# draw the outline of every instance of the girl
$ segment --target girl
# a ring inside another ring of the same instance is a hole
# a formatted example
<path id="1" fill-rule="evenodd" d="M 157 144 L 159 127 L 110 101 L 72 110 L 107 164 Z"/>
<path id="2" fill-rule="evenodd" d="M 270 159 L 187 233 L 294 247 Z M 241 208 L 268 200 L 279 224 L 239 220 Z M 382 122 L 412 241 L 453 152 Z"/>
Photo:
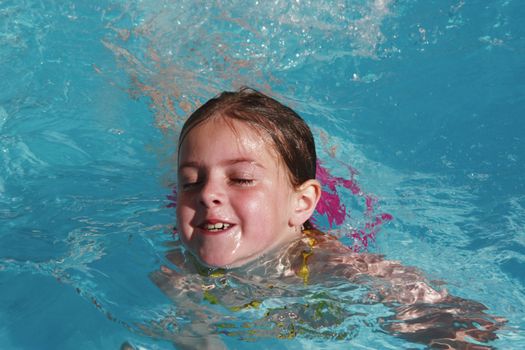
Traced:
<path id="1" fill-rule="evenodd" d="M 218 346 L 220 333 L 239 336 L 239 331 L 219 331 L 217 324 L 228 316 L 205 309 L 202 300 L 225 307 L 229 312 L 257 308 L 266 300 L 276 296 L 292 295 L 305 285 L 331 285 L 336 282 L 368 287 L 360 302 L 381 303 L 394 311 L 394 316 L 380 319 L 380 327 L 399 337 L 441 348 L 459 348 L 486 349 L 488 345 L 480 343 L 496 338 L 494 331 L 504 322 L 483 313 L 484 306 L 475 302 L 452 297 L 446 291 L 432 288 L 416 269 L 406 267 L 373 254 L 357 254 L 336 239 L 315 229 L 309 221 L 321 196 L 321 186 L 315 178 L 316 158 L 314 139 L 308 126 L 294 111 L 268 96 L 248 88 L 235 92 L 225 92 L 207 102 L 193 113 L 182 128 L 179 140 L 178 158 L 177 221 L 180 240 L 185 248 L 177 247 L 167 255 L 178 269 L 163 268 L 151 276 L 157 285 L 180 305 L 186 306 L 178 313 L 191 312 L 192 325 L 179 328 L 172 339 L 180 345 L 191 347 Z M 258 336 L 295 337 L 298 333 L 296 326 L 276 322 L 274 326 L 261 330 L 257 320 L 252 322 L 252 333 Z M 294 315 L 303 315 L 303 328 L 310 303 L 295 303 Z M 272 322 L 281 312 L 275 308 L 269 308 L 259 322 Z M 306 325 L 311 333 L 319 328 L 311 316 Z M 476 339 L 478 346 L 468 339 Z"/>

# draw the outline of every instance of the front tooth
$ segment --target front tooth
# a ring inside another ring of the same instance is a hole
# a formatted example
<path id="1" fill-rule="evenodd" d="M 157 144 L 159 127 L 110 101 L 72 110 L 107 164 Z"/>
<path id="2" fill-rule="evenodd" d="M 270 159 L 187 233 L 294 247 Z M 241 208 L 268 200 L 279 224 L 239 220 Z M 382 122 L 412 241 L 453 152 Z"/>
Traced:
<path id="1" fill-rule="evenodd" d="M 221 223 L 218 223 L 214 224 L 207 224 L 207 227 L 205 227 L 209 230 L 214 230 L 227 229 L 230 225 L 231 224 Z"/>

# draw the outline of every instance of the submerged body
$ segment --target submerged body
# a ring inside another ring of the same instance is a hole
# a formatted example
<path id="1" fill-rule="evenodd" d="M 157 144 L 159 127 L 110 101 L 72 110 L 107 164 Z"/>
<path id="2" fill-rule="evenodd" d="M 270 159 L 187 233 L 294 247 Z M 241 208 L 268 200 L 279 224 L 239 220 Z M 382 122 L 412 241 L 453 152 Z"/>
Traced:
<path id="1" fill-rule="evenodd" d="M 417 269 L 403 266 L 395 261 L 390 261 L 377 254 L 356 253 L 332 236 L 316 231 L 305 231 L 301 237 L 283 248 L 271 251 L 241 268 L 227 270 L 210 268 L 202 265 L 178 243 L 167 256 L 176 268 L 163 267 L 151 276 L 154 281 L 177 305 L 185 305 L 178 316 L 194 320 L 189 325 L 178 324 L 172 337 L 176 344 L 190 348 L 208 346 L 213 348 L 222 345 L 221 335 L 252 341 L 261 338 L 327 338 L 343 342 L 351 340 L 359 330 L 353 323 L 373 324 L 379 329 L 408 340 L 429 345 L 433 348 L 468 349 L 491 349 L 485 342 L 496 338 L 495 332 L 504 322 L 485 313 L 485 307 L 479 303 L 450 296 L 444 288 L 440 290 L 427 281 Z M 373 309 L 375 305 L 384 306 L 381 315 L 366 314 L 365 309 Z"/>

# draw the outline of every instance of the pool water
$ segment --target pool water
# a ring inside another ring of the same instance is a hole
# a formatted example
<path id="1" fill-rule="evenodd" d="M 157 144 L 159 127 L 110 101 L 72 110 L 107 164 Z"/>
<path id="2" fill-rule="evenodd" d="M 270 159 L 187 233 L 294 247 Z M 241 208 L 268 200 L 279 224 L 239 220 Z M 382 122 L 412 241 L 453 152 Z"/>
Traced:
<path id="1" fill-rule="evenodd" d="M 509 320 L 490 345 L 503 349 L 525 349 L 525 150 L 523 141 L 525 101 L 525 27 L 521 23 L 525 9 L 518 0 L 471 1 L 467 0 L 254 1 L 230 1 L 196 4 L 192 1 L 0 1 L 0 349 L 118 349 L 125 341 L 139 349 L 172 349 L 177 325 L 204 322 L 199 314 L 208 313 L 217 327 L 214 336 L 229 348 L 392 348 L 423 348 L 383 332 L 377 321 L 391 312 L 382 304 L 358 304 L 362 291 L 358 285 L 332 284 L 329 288 L 283 287 L 283 295 L 271 294 L 252 283 L 231 278 L 227 285 L 251 300 L 255 296 L 268 298 L 263 305 L 250 304 L 242 310 L 221 308 L 209 295 L 195 311 L 173 301 L 153 281 L 161 265 L 173 266 L 166 256 L 176 242 L 172 229 L 176 223 L 169 197 L 174 183 L 174 140 L 183 120 L 191 110 L 220 91 L 249 85 L 273 95 L 298 111 L 313 127 L 322 163 L 334 177 L 352 177 L 361 190 L 357 195 L 342 187 L 339 196 L 348 209 L 345 221 L 332 230 L 348 245 L 356 243 L 347 234 L 365 226 L 371 219 L 365 200 L 372 197 L 374 215 L 389 214 L 394 219 L 385 221 L 366 249 L 422 270 L 430 280 L 443 281 L 451 294 L 485 304 L 489 313 Z M 269 309 L 277 323 L 294 324 L 281 307 L 287 303 L 298 306 L 294 312 L 309 322 L 302 332 L 282 333 L 268 331 L 260 320 Z M 314 303 L 323 317 L 300 308 L 306 302 Z M 222 317 L 236 324 L 216 324 Z"/>

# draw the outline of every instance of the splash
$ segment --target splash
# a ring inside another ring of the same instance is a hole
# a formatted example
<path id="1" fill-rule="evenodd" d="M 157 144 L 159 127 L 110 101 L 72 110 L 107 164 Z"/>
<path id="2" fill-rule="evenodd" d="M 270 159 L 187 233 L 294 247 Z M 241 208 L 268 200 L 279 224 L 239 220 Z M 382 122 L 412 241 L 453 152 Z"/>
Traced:
<path id="1" fill-rule="evenodd" d="M 375 59 L 382 56 L 386 39 L 383 33 L 384 20 L 391 15 L 391 0 L 357 1 L 353 2 L 321 0 L 294 2 L 256 2 L 249 6 L 242 2 L 210 2 L 202 7 L 189 0 L 173 1 L 144 0 L 139 2 L 128 2 L 114 14 L 109 11 L 105 15 L 110 32 L 102 42 L 113 53 L 119 64 L 126 72 L 129 80 L 117 83 L 135 99 L 147 97 L 155 114 L 157 126 L 163 130 L 177 130 L 189 111 L 220 91 L 236 89 L 244 84 L 266 92 L 272 92 L 272 87 L 278 86 L 282 93 L 287 95 L 298 86 L 283 75 L 309 66 L 312 61 L 332 61 L 340 57 L 348 56 L 357 59 Z M 109 69 L 96 66 L 95 71 L 106 76 L 113 77 Z M 317 86 L 314 81 L 305 85 Z M 271 94 L 282 100 L 275 92 Z"/>

